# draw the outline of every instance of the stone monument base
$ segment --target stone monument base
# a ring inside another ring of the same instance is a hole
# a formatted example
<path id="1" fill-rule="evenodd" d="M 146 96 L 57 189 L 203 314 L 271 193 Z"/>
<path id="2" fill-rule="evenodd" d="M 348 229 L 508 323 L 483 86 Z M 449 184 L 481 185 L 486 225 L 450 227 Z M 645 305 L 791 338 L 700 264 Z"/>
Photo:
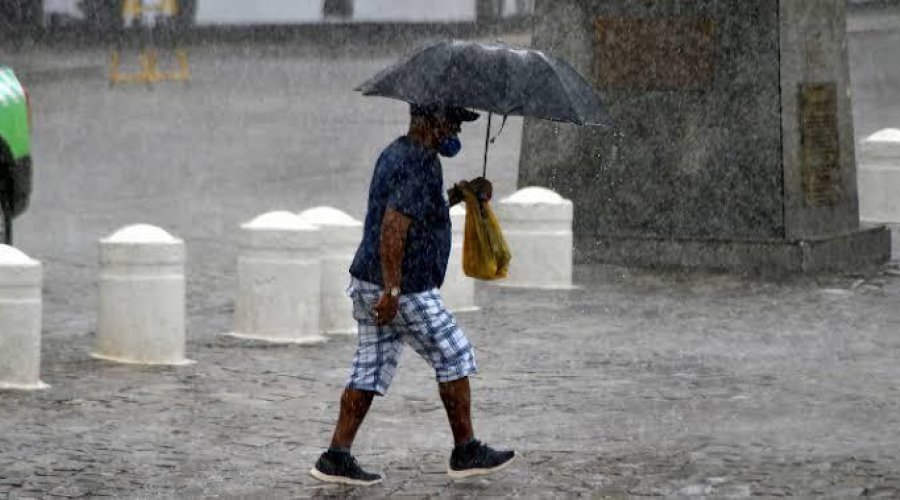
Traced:
<path id="1" fill-rule="evenodd" d="M 891 233 L 885 226 L 874 226 L 838 236 L 795 240 L 739 241 L 630 237 L 617 237 L 583 234 L 576 237 L 575 261 L 579 263 L 594 262 L 631 266 L 665 268 L 686 268 L 767 274 L 775 272 L 809 272 L 849 270 L 882 263 L 891 258 Z"/>
<path id="2" fill-rule="evenodd" d="M 575 260 L 659 267 L 703 268 L 744 272 L 810 272 L 848 269 L 882 262 L 890 258 L 890 234 L 884 227 L 861 226 L 849 69 L 847 59 L 846 0 L 695 0 L 687 3 L 668 0 L 536 0 L 533 46 L 565 59 L 592 83 L 609 108 L 613 128 L 577 127 L 529 118 L 524 123 L 518 186 L 546 186 L 574 203 Z M 893 158 L 893 131 L 875 140 L 878 160 Z M 899 222 L 893 218 L 868 218 L 863 214 L 862 221 Z M 880 194 L 885 202 L 894 200 L 889 189 Z"/>

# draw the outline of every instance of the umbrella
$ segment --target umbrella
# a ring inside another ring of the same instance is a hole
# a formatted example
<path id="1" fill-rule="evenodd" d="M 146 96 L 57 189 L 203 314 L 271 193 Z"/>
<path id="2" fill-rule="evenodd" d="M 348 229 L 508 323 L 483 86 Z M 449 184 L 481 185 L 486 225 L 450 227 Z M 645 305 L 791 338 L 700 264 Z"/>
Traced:
<path id="1" fill-rule="evenodd" d="M 566 62 L 537 50 L 498 43 L 484 43 L 452 40 L 428 44 L 399 62 L 384 69 L 355 89 L 367 96 L 383 96 L 421 105 L 442 105 L 478 109 L 489 113 L 485 151 L 485 174 L 492 114 L 524 116 L 588 126 L 610 126 L 611 122 L 607 110 L 589 83 Z"/>

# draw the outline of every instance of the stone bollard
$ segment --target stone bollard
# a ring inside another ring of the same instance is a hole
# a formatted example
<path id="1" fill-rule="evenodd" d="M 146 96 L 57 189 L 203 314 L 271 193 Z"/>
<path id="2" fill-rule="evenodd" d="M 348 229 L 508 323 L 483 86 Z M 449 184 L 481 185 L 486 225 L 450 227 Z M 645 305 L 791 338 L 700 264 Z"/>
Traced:
<path id="1" fill-rule="evenodd" d="M 900 154 L 900 129 L 884 129 L 870 136 L 861 142 L 857 175 L 860 217 L 862 221 L 900 223 Z"/>
<path id="2" fill-rule="evenodd" d="M 13 247 L 0 244 L 0 389 L 34 390 L 50 387 L 39 380 L 42 318 L 42 265 Z"/>
<path id="3" fill-rule="evenodd" d="M 497 209 L 497 215 L 503 229 L 512 254 L 512 258 L 507 279 L 498 283 L 503 286 L 554 289 L 572 289 L 573 219 L 573 203 L 550 190 L 540 187 L 526 187 L 499 202 Z"/>
<path id="4" fill-rule="evenodd" d="M 362 223 L 340 210 L 325 206 L 320 206 L 303 211 L 298 215 L 305 221 L 319 228 L 321 238 L 320 255 L 321 259 L 320 318 L 320 329 L 327 334 L 356 334 L 357 324 L 352 313 L 352 301 L 346 294 L 349 278 L 348 271 L 362 237 Z"/>
<path id="5" fill-rule="evenodd" d="M 900 194 L 900 133 L 899 129 L 883 129 L 863 140 L 860 146 L 857 176 L 860 221 L 884 224 L 891 229 L 893 258 L 900 258 Z"/>
<path id="6" fill-rule="evenodd" d="M 241 226 L 241 240 L 237 266 L 237 294 L 235 312 L 236 321 L 235 330 L 231 335 L 235 337 L 281 343 L 311 344 L 327 340 L 320 333 L 319 323 L 320 311 L 320 262 L 319 258 L 320 232 L 316 227 L 304 221 L 298 215 L 285 211 L 275 211 L 264 214 Z"/>
<path id="7" fill-rule="evenodd" d="M 475 304 L 475 280 L 465 275 L 462 266 L 462 256 L 466 210 L 463 202 L 450 208 L 452 228 L 452 245 L 444 283 L 441 289 L 441 294 L 448 309 L 454 312 L 474 311 L 480 309 Z"/>
<path id="8" fill-rule="evenodd" d="M 93 357 L 121 363 L 169 365 L 180 365 L 193 363 L 185 358 L 185 282 L 184 269 L 185 253 L 183 241 L 152 225 L 138 224 L 125 227 L 100 242 L 100 269 L 98 326 Z"/>

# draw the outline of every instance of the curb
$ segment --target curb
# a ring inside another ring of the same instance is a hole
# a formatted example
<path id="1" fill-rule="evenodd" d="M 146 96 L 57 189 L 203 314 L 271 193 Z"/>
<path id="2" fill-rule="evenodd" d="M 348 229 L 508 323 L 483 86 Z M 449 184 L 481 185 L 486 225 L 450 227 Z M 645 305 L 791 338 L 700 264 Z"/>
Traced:
<path id="1" fill-rule="evenodd" d="M 93 78 L 97 77 L 104 78 L 105 65 L 90 65 L 88 66 L 58 67 L 36 68 L 19 68 L 13 67 L 19 79 L 27 85 L 59 81 L 61 80 Z"/>

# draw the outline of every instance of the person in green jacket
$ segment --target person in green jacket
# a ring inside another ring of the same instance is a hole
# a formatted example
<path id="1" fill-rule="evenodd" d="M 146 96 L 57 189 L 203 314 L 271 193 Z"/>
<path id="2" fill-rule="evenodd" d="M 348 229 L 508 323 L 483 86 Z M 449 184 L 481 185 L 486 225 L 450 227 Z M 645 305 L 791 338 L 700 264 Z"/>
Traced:
<path id="1" fill-rule="evenodd" d="M 12 220 L 26 210 L 28 206 L 32 187 L 32 174 L 30 132 L 30 104 L 27 92 L 10 68 L 0 65 L 0 208 L 2 212 L 0 238 L 0 243 L 12 244 Z"/>

